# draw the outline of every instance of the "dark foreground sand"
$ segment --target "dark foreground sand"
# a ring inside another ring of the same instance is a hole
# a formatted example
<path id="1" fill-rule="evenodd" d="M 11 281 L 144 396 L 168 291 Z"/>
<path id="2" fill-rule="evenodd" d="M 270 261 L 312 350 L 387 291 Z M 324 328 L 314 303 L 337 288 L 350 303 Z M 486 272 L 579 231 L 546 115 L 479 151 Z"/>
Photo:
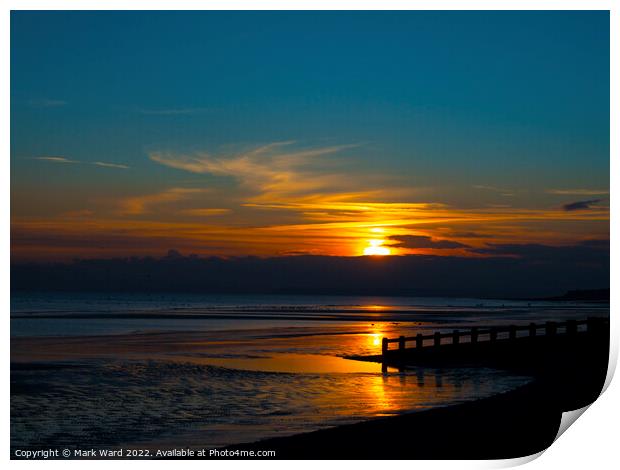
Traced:
<path id="1" fill-rule="evenodd" d="M 275 450 L 277 459 L 482 459 L 513 458 L 533 454 L 545 449 L 553 442 L 559 428 L 562 413 L 536 384 L 530 384 L 516 390 L 474 402 L 394 417 L 384 418 L 288 437 L 271 439 L 240 446 L 231 446 L 230 449 L 251 450 Z"/>

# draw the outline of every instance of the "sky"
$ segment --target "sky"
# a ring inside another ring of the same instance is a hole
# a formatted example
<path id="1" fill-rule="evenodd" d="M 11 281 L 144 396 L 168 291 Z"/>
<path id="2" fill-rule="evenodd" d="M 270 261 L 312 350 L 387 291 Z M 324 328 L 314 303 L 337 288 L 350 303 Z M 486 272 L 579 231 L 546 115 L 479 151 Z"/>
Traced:
<path id="1" fill-rule="evenodd" d="M 11 12 L 11 244 L 13 261 L 164 255 L 169 249 L 206 256 L 282 256 L 303 254 L 341 256 L 426 254 L 482 258 L 502 247 L 522 245 L 573 246 L 609 238 L 609 19 L 608 12 Z"/>

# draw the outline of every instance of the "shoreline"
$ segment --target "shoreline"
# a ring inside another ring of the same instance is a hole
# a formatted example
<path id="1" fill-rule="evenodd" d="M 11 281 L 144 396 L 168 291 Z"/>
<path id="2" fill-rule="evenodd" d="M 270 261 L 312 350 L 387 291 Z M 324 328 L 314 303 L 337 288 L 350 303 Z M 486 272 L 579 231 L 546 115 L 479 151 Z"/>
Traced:
<path id="1" fill-rule="evenodd" d="M 514 390 L 470 402 L 420 411 L 409 412 L 398 416 L 376 418 L 361 422 L 291 436 L 266 439 L 246 444 L 228 446 L 218 450 L 243 451 L 275 450 L 275 459 L 501 459 L 522 457 L 540 452 L 553 443 L 559 428 L 562 412 L 558 403 L 543 384 L 535 380 Z"/>
<path id="2" fill-rule="evenodd" d="M 531 372 L 531 381 L 526 385 L 482 398 L 476 388 L 476 399 L 465 403 L 438 406 L 422 411 L 404 411 L 412 408 L 402 407 L 403 415 L 373 418 L 360 422 L 307 432 L 298 427 L 299 434 L 248 442 L 260 437 L 260 432 L 241 439 L 245 444 L 225 445 L 226 440 L 221 441 L 219 451 L 275 451 L 274 459 L 492 459 L 521 457 L 542 451 L 553 442 L 558 430 L 562 412 L 580 408 L 589 404 L 599 395 L 605 379 L 609 357 L 609 330 L 605 328 L 582 334 L 567 342 L 565 337 L 541 338 L 538 347 L 512 351 L 509 355 L 488 351 L 473 362 L 481 368 L 494 362 L 510 369 Z M 236 378 L 236 387 L 230 388 L 231 377 L 219 380 L 205 369 L 190 364 L 178 374 L 178 367 L 148 363 L 146 368 L 117 366 L 94 373 L 68 370 L 60 384 L 57 372 L 50 376 L 51 384 L 61 391 L 76 378 L 82 387 L 105 386 L 112 390 L 114 383 L 110 381 L 121 372 L 126 383 L 154 395 L 185 397 L 189 386 L 194 392 L 185 404 L 196 413 L 205 413 L 205 403 L 192 409 L 192 396 L 203 397 L 205 393 L 215 396 L 230 393 L 240 393 L 247 389 L 247 377 Z M 142 343 L 142 336 L 131 335 L 117 344 L 105 338 L 93 344 L 92 338 L 33 340 L 11 338 L 12 359 L 19 357 L 32 359 L 38 354 L 47 358 L 77 356 L 99 356 L 104 353 L 130 357 L 139 352 L 149 358 L 165 349 L 169 353 L 176 352 L 211 353 L 212 338 L 205 338 L 201 331 L 181 341 L 178 333 L 155 336 L 159 341 Z M 355 402 L 366 411 L 370 402 L 357 386 L 349 390 L 347 382 L 332 385 L 330 400 L 348 390 L 345 403 Z M 286 389 L 303 385 L 285 373 L 275 386 Z M 233 341 L 217 341 L 222 351 L 229 351 L 233 344 L 238 354 L 243 343 L 236 336 Z M 277 347 L 299 347 L 299 338 L 277 337 Z M 264 349 L 266 340 L 252 336 L 248 338 L 249 352 L 259 346 Z M 311 391 L 299 399 L 299 406 L 307 407 L 315 398 Z M 435 391 L 423 382 L 417 392 L 433 398 Z M 448 363 L 441 360 L 426 364 L 443 372 Z M 82 402 L 82 390 L 78 387 L 69 396 Z M 161 376 L 169 380 L 168 388 L 160 388 Z M 361 335 L 352 338 L 366 342 L 374 337 Z M 123 413 L 109 417 L 125 423 Z M 111 421 L 111 425 L 118 433 L 118 425 Z M 12 374 L 11 392 L 15 391 Z M 216 457 L 231 458 L 225 453 Z M 312 345 L 313 349 L 319 347 L 315 340 Z M 274 410 L 281 405 L 275 400 Z M 205 419 L 212 415 L 206 410 Z M 233 453 L 232 458 L 244 456 Z M 90 399 L 98 398 L 90 393 Z"/>
<path id="3" fill-rule="evenodd" d="M 287 437 L 268 439 L 244 445 L 227 447 L 236 450 L 275 450 L 277 459 L 297 458 L 316 459 L 500 459 L 523 457 L 540 452 L 552 444 L 557 434 L 563 412 L 583 408 L 596 400 L 603 389 L 609 361 L 609 330 L 603 330 L 587 336 L 580 346 L 538 351 L 537 365 L 529 370 L 532 375 L 532 381 L 515 389 L 470 402 L 368 421 Z"/>

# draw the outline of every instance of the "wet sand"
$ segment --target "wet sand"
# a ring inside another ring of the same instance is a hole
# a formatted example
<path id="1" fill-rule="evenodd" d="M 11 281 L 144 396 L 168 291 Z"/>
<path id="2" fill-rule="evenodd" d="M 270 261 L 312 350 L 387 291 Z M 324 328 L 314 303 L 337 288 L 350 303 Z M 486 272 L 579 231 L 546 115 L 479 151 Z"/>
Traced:
<path id="1" fill-rule="evenodd" d="M 283 328 L 275 330 L 235 330 L 204 332 L 156 332 L 122 335 L 78 337 L 20 337 L 12 339 L 11 390 L 11 435 L 13 447 L 60 446 L 71 448 L 85 445 L 95 448 L 125 447 L 172 448 L 178 447 L 213 448 L 270 437 L 290 435 L 404 413 L 474 400 L 512 389 L 528 381 L 528 377 L 487 368 L 414 368 L 404 371 L 391 368 L 384 375 L 381 364 L 348 360 L 340 356 L 357 351 L 373 352 L 380 348 L 380 335 L 371 325 Z"/>
<path id="2" fill-rule="evenodd" d="M 533 381 L 514 390 L 466 403 L 387 418 L 368 421 L 285 438 L 270 439 L 231 448 L 247 450 L 275 450 L 276 458 L 345 459 L 500 459 L 522 457 L 542 451 L 552 444 L 559 428 L 562 412 L 579 409 L 592 403 L 601 392 L 606 376 L 609 357 L 609 328 L 601 328 L 564 350 L 544 353 L 531 370 Z"/>
<path id="3" fill-rule="evenodd" d="M 246 445 L 229 446 L 229 450 L 274 450 L 278 459 L 501 459 L 527 456 L 544 450 L 553 442 L 559 428 L 561 413 L 556 400 L 538 384 L 530 384 L 509 392 L 467 403 L 388 418 L 381 418 L 290 437 L 269 439 Z"/>
<path id="4" fill-rule="evenodd" d="M 542 373 L 534 384 L 523 387 L 532 378 L 524 374 L 483 367 L 420 366 L 381 374 L 381 364 L 349 362 L 343 356 L 378 354 L 382 336 L 392 337 L 434 327 L 417 323 L 329 323 L 310 322 L 298 327 L 283 323 L 280 327 L 199 331 L 143 331 L 117 335 L 11 337 L 11 425 L 12 447 L 89 445 L 94 447 L 131 446 L 234 448 L 277 450 L 276 458 L 508 458 L 540 451 L 553 440 L 562 410 L 578 408 L 592 401 L 600 389 L 601 364 L 606 365 L 608 346 L 601 340 L 595 355 L 579 353 L 555 373 Z"/>

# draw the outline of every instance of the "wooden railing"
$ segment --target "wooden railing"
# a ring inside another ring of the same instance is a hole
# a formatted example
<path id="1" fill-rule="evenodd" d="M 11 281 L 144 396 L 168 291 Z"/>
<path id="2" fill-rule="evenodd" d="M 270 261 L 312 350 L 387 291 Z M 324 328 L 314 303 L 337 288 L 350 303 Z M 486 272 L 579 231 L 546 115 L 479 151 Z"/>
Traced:
<path id="1" fill-rule="evenodd" d="M 394 338 L 382 338 L 382 355 L 392 352 L 404 351 L 411 348 L 407 348 L 407 342 L 414 342 L 416 349 L 428 347 L 438 347 L 446 345 L 458 345 L 463 338 L 469 338 L 469 343 L 476 343 L 484 341 L 494 342 L 507 340 L 511 341 L 527 337 L 550 336 L 561 334 L 577 334 L 581 326 L 585 325 L 585 331 L 592 331 L 603 322 L 608 320 L 604 318 L 591 317 L 585 320 L 570 320 L 563 322 L 549 321 L 543 324 L 532 323 L 522 326 L 510 325 L 506 326 L 482 328 L 476 327 L 464 331 L 456 330 L 446 333 L 437 332 L 427 335 L 419 334 L 415 336 Z M 398 349 L 389 349 L 390 343 L 398 343 Z M 431 345 L 425 345 L 425 341 L 433 340 Z M 543 336 L 538 334 L 539 330 L 544 330 Z M 506 338 L 500 338 L 501 334 L 506 334 Z M 520 332 L 528 332 L 524 335 L 519 336 Z M 441 343 L 443 339 L 449 339 L 449 341 Z"/>

